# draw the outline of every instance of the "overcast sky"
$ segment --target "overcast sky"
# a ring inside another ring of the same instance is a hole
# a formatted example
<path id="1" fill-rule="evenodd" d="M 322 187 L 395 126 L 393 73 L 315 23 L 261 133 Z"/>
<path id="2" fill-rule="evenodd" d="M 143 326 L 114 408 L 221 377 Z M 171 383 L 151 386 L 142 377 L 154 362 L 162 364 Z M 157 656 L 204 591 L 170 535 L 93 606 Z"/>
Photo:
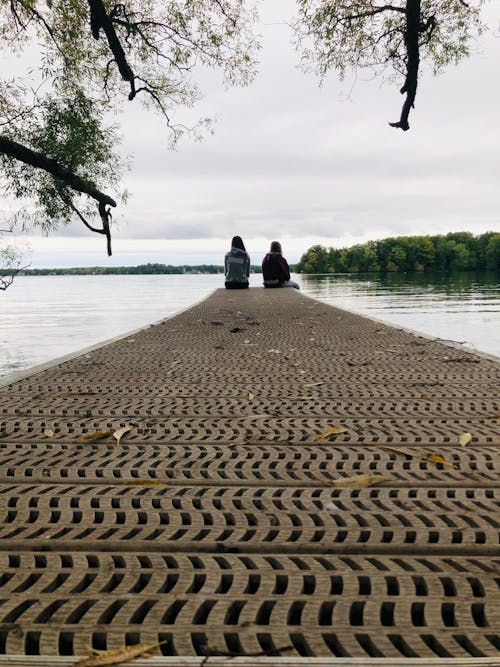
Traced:
<path id="1" fill-rule="evenodd" d="M 500 62 L 500 1 L 492 2 L 485 13 L 492 30 L 478 41 L 475 56 L 435 78 L 423 67 L 415 107 L 410 117 L 411 129 L 405 133 L 386 124 L 399 119 L 402 99 L 397 86 L 372 80 L 366 72 L 339 82 L 332 74 L 320 89 L 313 75 L 306 75 L 297 69 L 298 57 L 290 43 L 291 33 L 285 22 L 291 18 L 293 1 L 264 2 L 259 74 L 252 86 L 224 91 L 217 76 L 209 73 L 200 83 L 207 96 L 197 110 L 217 117 L 216 132 L 199 143 L 184 139 L 174 152 L 167 150 L 167 136 L 160 120 L 135 106 L 125 114 L 125 152 L 134 156 L 132 168 L 124 182 L 132 198 L 115 216 L 119 224 L 113 234 L 113 257 L 107 258 L 103 238 L 87 231 L 78 223 L 47 238 L 30 237 L 32 266 L 130 265 L 148 262 L 177 264 L 220 263 L 233 235 L 242 235 L 253 262 L 259 264 L 271 240 L 281 240 L 286 258 L 293 263 L 312 244 L 340 247 L 392 235 L 431 234 L 467 230 L 477 233 L 500 229 L 500 154 L 498 66 Z"/>

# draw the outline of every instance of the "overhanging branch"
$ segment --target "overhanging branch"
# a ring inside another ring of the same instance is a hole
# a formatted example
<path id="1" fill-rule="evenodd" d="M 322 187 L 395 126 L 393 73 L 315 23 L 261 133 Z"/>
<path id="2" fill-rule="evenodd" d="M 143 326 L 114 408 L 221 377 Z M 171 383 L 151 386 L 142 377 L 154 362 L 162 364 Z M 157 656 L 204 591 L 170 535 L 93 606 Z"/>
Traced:
<path id="1" fill-rule="evenodd" d="M 405 82 L 403 86 L 400 90 L 401 94 L 406 94 L 406 98 L 403 104 L 400 120 L 389 125 L 406 131 L 410 128 L 408 120 L 411 109 L 414 105 L 416 95 L 420 57 L 419 56 L 419 38 L 421 23 L 421 4 L 420 0 L 407 0 L 406 7 L 406 24 L 405 39 L 407 54 L 407 72 Z"/>
<path id="2" fill-rule="evenodd" d="M 102 0 L 88 0 L 90 9 L 90 24 L 93 37 L 97 40 L 99 39 L 100 30 L 102 29 L 106 36 L 110 48 L 122 78 L 130 84 L 131 91 L 128 98 L 131 100 L 136 96 L 135 85 L 135 75 L 126 58 L 125 52 L 117 35 L 111 19 L 107 12 Z"/>
<path id="3" fill-rule="evenodd" d="M 87 195 L 96 201 L 102 224 L 102 231 L 94 228 L 85 222 L 86 226 L 95 232 L 105 234 L 108 242 L 108 254 L 111 255 L 110 232 L 109 224 L 111 216 L 110 207 L 116 207 L 116 201 L 96 188 L 95 186 L 68 169 L 55 160 L 39 152 L 35 151 L 0 134 L 0 152 L 35 168 L 40 169 L 52 175 L 55 180 L 72 189 Z M 75 208 L 70 201 L 73 211 Z"/>

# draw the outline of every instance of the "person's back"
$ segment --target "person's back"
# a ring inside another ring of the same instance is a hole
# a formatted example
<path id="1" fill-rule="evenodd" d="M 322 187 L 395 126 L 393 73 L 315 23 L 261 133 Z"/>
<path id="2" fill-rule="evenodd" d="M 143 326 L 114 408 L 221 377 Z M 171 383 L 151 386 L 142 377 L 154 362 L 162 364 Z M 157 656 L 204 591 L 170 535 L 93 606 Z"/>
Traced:
<path id="1" fill-rule="evenodd" d="M 295 282 L 290 280 L 290 272 L 288 263 L 282 254 L 281 244 L 276 241 L 271 242 L 270 252 L 263 258 L 262 267 L 264 287 L 270 288 L 277 287 L 293 287 L 299 290 L 299 285 Z"/>
<path id="2" fill-rule="evenodd" d="M 279 252 L 271 252 L 266 254 L 263 260 L 262 265 L 263 278 L 265 287 L 278 287 L 287 282 L 290 278 L 289 268 L 285 259 Z"/>
<path id="3" fill-rule="evenodd" d="M 225 256 L 225 287 L 229 289 L 239 289 L 248 288 L 249 284 L 250 263 L 250 259 L 246 251 L 241 237 L 237 236 L 232 238 L 231 249 Z"/>

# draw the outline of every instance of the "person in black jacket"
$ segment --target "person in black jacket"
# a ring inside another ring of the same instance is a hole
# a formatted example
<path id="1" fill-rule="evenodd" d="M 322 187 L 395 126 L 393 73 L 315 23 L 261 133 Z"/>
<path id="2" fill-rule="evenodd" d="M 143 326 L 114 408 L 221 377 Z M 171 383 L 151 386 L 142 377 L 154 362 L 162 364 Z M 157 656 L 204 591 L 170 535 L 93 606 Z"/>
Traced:
<path id="1" fill-rule="evenodd" d="M 285 258 L 283 257 L 281 244 L 277 241 L 273 241 L 270 247 L 270 251 L 264 258 L 262 264 L 264 287 L 270 288 L 279 287 L 292 287 L 300 290 L 298 283 L 290 279 L 290 273 L 289 266 Z"/>
<path id="2" fill-rule="evenodd" d="M 243 241 L 240 236 L 234 236 L 231 242 L 231 249 L 225 256 L 225 287 L 228 289 L 243 289 L 249 287 L 250 259 L 246 251 Z"/>

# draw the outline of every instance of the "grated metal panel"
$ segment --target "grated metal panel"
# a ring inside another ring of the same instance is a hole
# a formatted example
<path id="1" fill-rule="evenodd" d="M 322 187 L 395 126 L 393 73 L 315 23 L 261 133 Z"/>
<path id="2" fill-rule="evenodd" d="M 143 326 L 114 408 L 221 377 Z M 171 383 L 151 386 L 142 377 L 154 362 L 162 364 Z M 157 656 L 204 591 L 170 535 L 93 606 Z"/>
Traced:
<path id="1" fill-rule="evenodd" d="M 394 486 L 478 484 L 493 485 L 497 483 L 495 468 L 497 449 L 493 447 L 466 448 L 458 446 L 441 447 L 438 451 L 445 463 L 423 459 L 436 454 L 436 448 L 427 446 L 387 449 L 379 445 L 356 446 L 327 444 L 302 445 L 218 444 L 165 444 L 149 445 L 83 444 L 81 440 L 73 443 L 34 443 L 26 445 L 20 443 L 0 444 L 0 472 L 5 480 L 81 482 L 83 478 L 93 483 L 102 481 L 153 480 L 166 484 L 182 483 L 253 485 L 286 483 L 291 486 L 311 485 L 319 486 L 359 474 L 378 474 L 387 477 L 386 483 Z"/>
<path id="2" fill-rule="evenodd" d="M 341 401 L 336 398 L 314 398 L 299 396 L 290 399 L 270 397 L 266 399 L 253 397 L 242 403 L 241 399 L 228 397 L 184 398 L 167 397 L 163 398 L 154 397 L 140 398 L 133 401 L 119 396 L 111 396 L 99 400 L 97 406 L 95 398 L 82 396 L 45 396 L 37 398 L 36 405 L 28 396 L 21 396 L 17 399 L 0 399 L 0 414 L 12 417 L 34 418 L 97 417 L 117 417 L 142 418 L 146 417 L 211 418 L 262 416 L 285 418 L 305 417 L 360 418 L 369 418 L 375 415 L 379 418 L 409 418 L 413 416 L 440 419 L 449 414 L 457 414 L 470 419 L 480 418 L 492 420 L 500 413 L 500 399 L 460 400 L 435 401 L 426 399 L 416 400 L 362 400 Z"/>
<path id="3" fill-rule="evenodd" d="M 299 489 L 291 493 L 284 489 L 247 489 L 246 493 L 230 488 L 201 488 L 195 491 L 189 487 L 155 490 L 134 486 L 72 487 L 61 497 L 54 487 L 31 488 L 27 494 L 21 486 L 3 488 L 0 497 L 0 547 L 16 544 L 18 549 L 42 549 L 56 543 L 58 547 L 73 550 L 90 540 L 96 545 L 119 550 L 161 550 L 238 551 L 257 552 L 265 545 L 279 552 L 308 553 L 365 553 L 368 544 L 372 553 L 414 553 L 416 545 L 430 553 L 478 552 L 494 554 L 498 544 L 500 523 L 498 512 L 499 503 L 493 489 L 444 491 L 422 489 L 418 498 L 413 490 L 374 489 L 361 495 L 359 490 L 341 489 Z"/>
<path id="4" fill-rule="evenodd" d="M 494 657 L 500 651 L 498 591 L 500 569 L 498 475 L 500 365 L 494 361 L 315 302 L 291 290 L 250 290 L 238 295 L 220 290 L 200 305 L 161 324 L 0 389 L 0 656 L 71 656 L 88 654 L 88 646 L 101 649 L 167 640 L 156 653 L 187 658 L 280 656 L 290 661 L 320 657 L 399 660 Z M 360 475 L 382 475 L 385 480 L 370 488 L 335 488 L 334 483 Z M 85 438 L 96 431 L 113 431 L 127 425 L 134 426 L 118 444 L 111 434 L 99 441 Z M 315 438 L 333 424 L 347 430 L 319 441 Z M 465 447 L 458 443 L 465 434 L 471 434 Z"/>
<path id="5" fill-rule="evenodd" d="M 165 655 L 255 654 L 263 651 L 267 654 L 294 656 L 332 655 L 336 656 L 409 657 L 416 654 L 431 657 L 486 655 L 492 652 L 491 631 L 499 611 L 492 604 L 497 591 L 489 576 L 498 571 L 499 561 L 477 558 L 427 558 L 312 556 L 255 555 L 159 554 L 143 553 L 131 554 L 83 552 L 52 554 L 2 553 L 2 595 L 11 599 L 0 601 L 0 614 L 23 629 L 23 636 L 10 631 L 4 640 L 7 653 L 29 652 L 83 654 L 89 645 L 102 649 L 123 645 L 128 636 L 148 643 L 168 638 L 170 642 L 161 648 Z"/>
<path id="6" fill-rule="evenodd" d="M 316 437 L 332 425 L 332 418 L 281 418 L 258 415 L 253 417 L 227 418 L 176 418 L 164 420 L 147 417 L 139 421 L 135 418 L 126 421 L 122 418 L 97 420 L 89 418 L 69 420 L 51 419 L 16 419 L 0 420 L 1 441 L 37 441 L 48 437 L 43 433 L 48 426 L 54 432 L 48 439 L 65 441 L 78 438 L 99 431 L 115 430 L 130 424 L 135 427 L 127 436 L 127 441 L 140 442 L 237 442 L 242 445 L 246 442 L 306 443 L 313 444 Z M 335 443 L 421 443 L 456 444 L 463 432 L 473 432 L 474 444 L 492 444 L 500 439 L 500 426 L 497 419 L 491 418 L 485 419 L 479 418 L 469 419 L 453 418 L 349 419 L 334 419 L 336 425 L 344 428 L 346 432 L 335 435 Z"/>

